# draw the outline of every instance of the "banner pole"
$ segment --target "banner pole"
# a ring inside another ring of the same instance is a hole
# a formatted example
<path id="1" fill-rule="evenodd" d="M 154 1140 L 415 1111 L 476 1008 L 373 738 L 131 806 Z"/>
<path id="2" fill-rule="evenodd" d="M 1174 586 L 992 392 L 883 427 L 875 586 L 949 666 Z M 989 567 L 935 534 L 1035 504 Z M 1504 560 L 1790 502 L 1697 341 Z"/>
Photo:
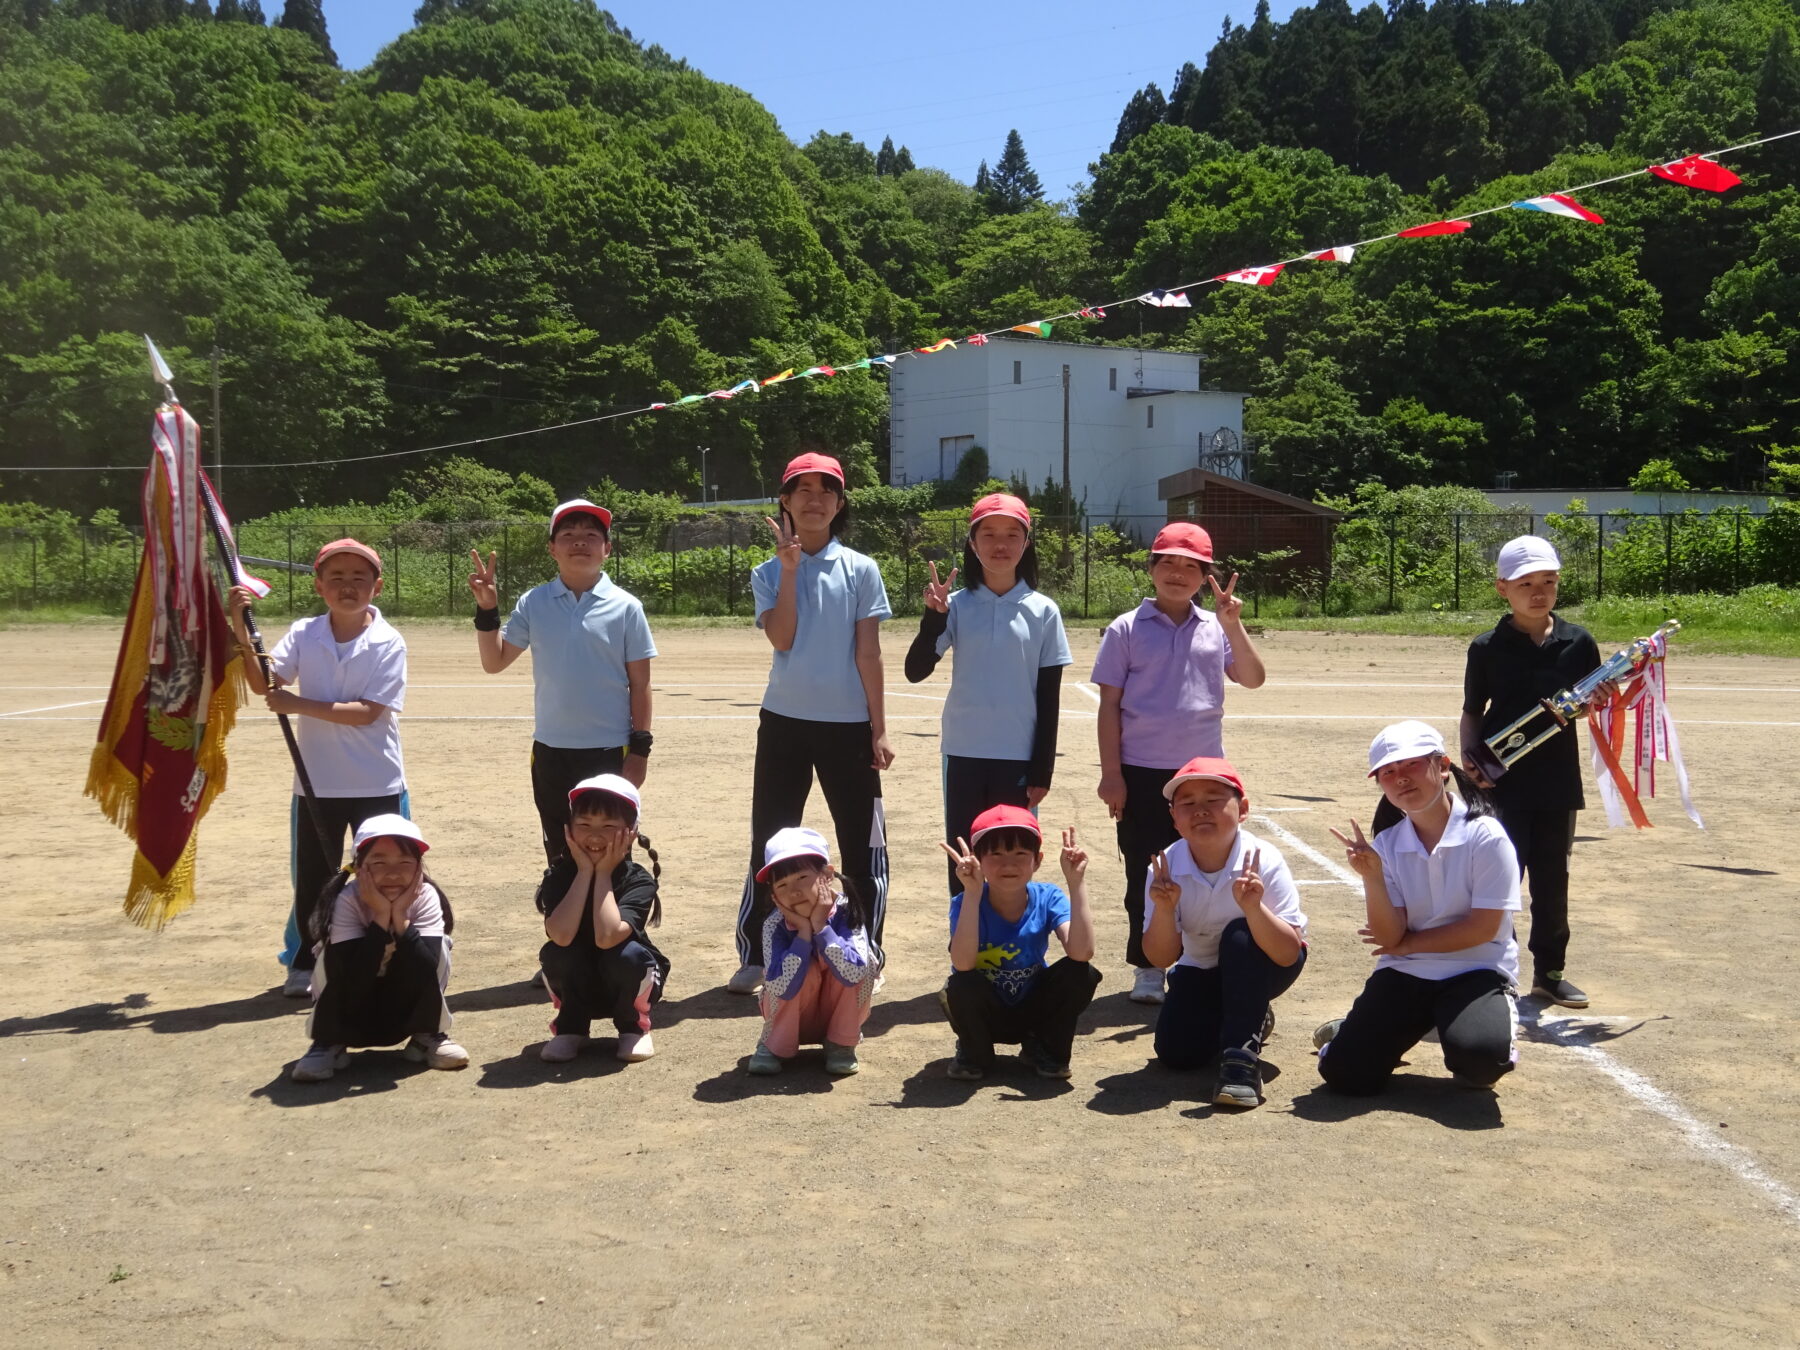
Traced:
<path id="1" fill-rule="evenodd" d="M 330 833 L 322 814 L 288 714 L 276 713 L 277 719 L 299 783 L 309 817 L 324 855 L 328 858 L 332 853 Z M 243 574 L 239 556 L 220 519 L 221 509 L 210 483 L 202 479 L 201 490 L 207 522 L 216 546 L 226 561 L 233 585 L 239 584 Z M 266 684 L 271 688 L 275 687 L 274 672 L 251 608 L 246 605 L 243 618 Z"/>

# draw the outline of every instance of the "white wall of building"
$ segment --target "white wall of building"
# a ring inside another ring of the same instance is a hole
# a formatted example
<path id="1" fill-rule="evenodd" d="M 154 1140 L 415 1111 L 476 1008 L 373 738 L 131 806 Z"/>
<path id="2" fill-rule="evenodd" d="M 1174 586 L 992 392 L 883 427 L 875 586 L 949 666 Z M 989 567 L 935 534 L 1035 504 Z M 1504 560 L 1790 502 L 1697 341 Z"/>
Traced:
<path id="1" fill-rule="evenodd" d="M 985 448 L 993 478 L 1023 477 L 1035 491 L 1049 476 L 1060 482 L 1062 471 L 1062 365 L 1070 366 L 1070 477 L 1074 494 L 1094 520 L 1144 518 L 1131 522 L 1138 533 L 1167 510 L 1157 495 L 1158 479 L 1199 463 L 1202 441 L 1223 426 L 1241 436 L 1244 394 L 1201 391 L 1198 355 L 1042 341 L 999 339 L 898 363 L 891 373 L 890 482 L 897 485 L 949 477 L 961 447 L 971 444 Z M 1132 389 L 1174 391 L 1148 397 L 1130 397 Z"/>

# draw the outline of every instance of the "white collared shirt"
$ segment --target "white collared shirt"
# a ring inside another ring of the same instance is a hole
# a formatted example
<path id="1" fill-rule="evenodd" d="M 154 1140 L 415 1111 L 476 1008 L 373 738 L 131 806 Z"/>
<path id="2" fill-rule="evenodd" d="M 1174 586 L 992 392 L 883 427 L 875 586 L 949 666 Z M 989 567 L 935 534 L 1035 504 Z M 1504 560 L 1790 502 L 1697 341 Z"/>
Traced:
<path id="1" fill-rule="evenodd" d="M 371 621 L 349 644 L 339 644 L 332 633 L 329 614 L 304 618 L 294 623 L 269 654 L 274 671 L 303 698 L 331 703 L 365 700 L 384 708 L 375 721 L 364 726 L 347 726 L 304 715 L 294 720 L 299 747 L 317 796 L 334 798 L 387 796 L 401 793 L 405 787 L 398 723 L 407 679 L 406 645 L 399 633 L 371 606 Z M 301 791 L 296 775 L 294 793 Z"/>
<path id="2" fill-rule="evenodd" d="M 1225 927 L 1244 913 L 1234 897 L 1233 882 L 1241 869 L 1246 852 L 1258 851 L 1258 872 L 1264 882 L 1264 904 L 1278 918 L 1300 930 L 1303 942 L 1308 920 L 1300 906 L 1298 891 L 1284 858 L 1278 850 L 1240 826 L 1226 866 L 1214 874 L 1200 871 L 1185 840 L 1179 840 L 1166 851 L 1171 878 L 1181 889 L 1176 915 L 1184 951 L 1175 964 L 1209 970 L 1218 966 L 1220 940 Z M 1146 902 L 1144 928 L 1148 930 L 1156 905 Z"/>
<path id="3" fill-rule="evenodd" d="M 1381 859 L 1390 901 L 1405 910 L 1408 929 L 1421 932 L 1465 918 L 1473 909 L 1506 910 L 1495 938 L 1487 942 L 1456 951 L 1380 957 L 1376 968 L 1394 968 L 1423 979 L 1446 979 L 1474 970 L 1497 969 L 1515 983 L 1518 977 L 1518 950 L 1511 913 L 1520 910 L 1520 874 L 1515 850 L 1499 821 L 1491 816 L 1469 818 L 1464 801 L 1452 795 L 1451 817 L 1437 846 L 1427 853 L 1409 818 L 1381 833 L 1371 842 Z"/>

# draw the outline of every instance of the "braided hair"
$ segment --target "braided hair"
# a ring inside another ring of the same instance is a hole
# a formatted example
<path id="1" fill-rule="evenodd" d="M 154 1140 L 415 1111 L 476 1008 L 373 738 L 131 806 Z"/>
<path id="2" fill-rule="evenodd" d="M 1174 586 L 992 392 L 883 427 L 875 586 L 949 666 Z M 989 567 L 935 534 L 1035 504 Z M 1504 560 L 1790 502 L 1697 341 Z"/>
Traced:
<path id="1" fill-rule="evenodd" d="M 313 943 L 328 942 L 336 900 L 356 875 L 357 866 L 380 835 L 366 841 L 350 862 L 346 864 L 325 883 L 314 907 L 305 940 Z M 415 841 L 401 836 L 393 836 L 393 842 L 421 864 L 420 888 L 431 886 L 438 893 L 446 937 L 454 931 L 454 916 L 449 897 L 424 868 L 422 862 L 423 852 Z"/>

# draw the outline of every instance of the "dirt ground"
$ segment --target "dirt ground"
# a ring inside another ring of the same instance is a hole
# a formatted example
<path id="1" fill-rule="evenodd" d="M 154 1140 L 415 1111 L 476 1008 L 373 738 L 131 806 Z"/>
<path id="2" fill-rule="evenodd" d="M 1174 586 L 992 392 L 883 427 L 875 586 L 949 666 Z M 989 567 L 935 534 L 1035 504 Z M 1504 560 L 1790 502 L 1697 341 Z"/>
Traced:
<path id="1" fill-rule="evenodd" d="M 1045 824 L 1075 825 L 1090 848 L 1104 978 L 1065 1084 L 1009 1070 L 976 1085 L 943 1077 L 952 1041 L 933 998 L 947 968 L 936 727 L 945 676 L 909 689 L 898 672 L 910 624 L 890 628 L 890 975 L 868 1025 L 861 1076 L 830 1082 L 814 1060 L 769 1081 L 742 1072 L 757 1033 L 755 1001 L 722 992 L 748 838 L 748 762 L 768 651 L 749 629 L 664 629 L 645 824 L 663 859 L 669 982 L 650 1063 L 620 1066 L 606 1040 L 571 1067 L 540 1063 L 549 1005 L 529 983 L 541 930 L 530 900 L 540 859 L 527 783 L 529 670 L 483 677 L 467 629 L 408 624 L 412 681 L 402 730 L 415 809 L 459 916 L 451 1001 L 472 1067 L 439 1074 L 372 1052 L 325 1085 L 291 1084 L 285 1070 L 304 1048 L 302 1005 L 274 991 L 287 885 L 288 768 L 274 721 L 254 708 L 232 738 L 230 786 L 201 830 L 199 904 L 160 935 L 132 928 L 119 911 L 130 846 L 80 793 L 117 635 L 101 628 L 0 630 L 0 743 L 11 793 L 0 835 L 0 1143 L 6 1344 L 22 1346 L 561 1346 L 583 1342 L 848 1344 L 1741 1345 L 1800 1341 L 1800 1048 L 1794 956 L 1800 941 L 1791 751 L 1800 722 L 1800 667 L 1780 660 L 1675 655 L 1672 694 L 1707 831 L 1689 826 L 1672 794 L 1650 804 L 1655 831 L 1608 830 L 1599 810 L 1585 814 L 1574 859 L 1574 977 L 1595 995 L 1590 1016 L 1525 1004 L 1520 1068 L 1491 1094 L 1456 1088 L 1426 1043 L 1384 1098 L 1351 1103 L 1320 1092 L 1309 1031 L 1346 1007 L 1370 968 L 1327 826 L 1372 808 L 1362 756 L 1381 721 L 1417 714 L 1453 733 L 1460 692 L 1460 642 L 1277 633 L 1262 638 L 1271 684 L 1230 694 L 1225 744 L 1250 784 L 1256 829 L 1283 842 L 1312 920 L 1312 960 L 1278 1010 L 1266 1106 L 1237 1115 L 1207 1105 L 1212 1073 L 1172 1074 L 1151 1064 L 1147 1011 L 1127 1001 L 1120 866 L 1095 788 L 1094 698 L 1067 685 L 1060 762 Z M 1098 633 L 1072 633 L 1078 677 L 1090 669 Z"/>

